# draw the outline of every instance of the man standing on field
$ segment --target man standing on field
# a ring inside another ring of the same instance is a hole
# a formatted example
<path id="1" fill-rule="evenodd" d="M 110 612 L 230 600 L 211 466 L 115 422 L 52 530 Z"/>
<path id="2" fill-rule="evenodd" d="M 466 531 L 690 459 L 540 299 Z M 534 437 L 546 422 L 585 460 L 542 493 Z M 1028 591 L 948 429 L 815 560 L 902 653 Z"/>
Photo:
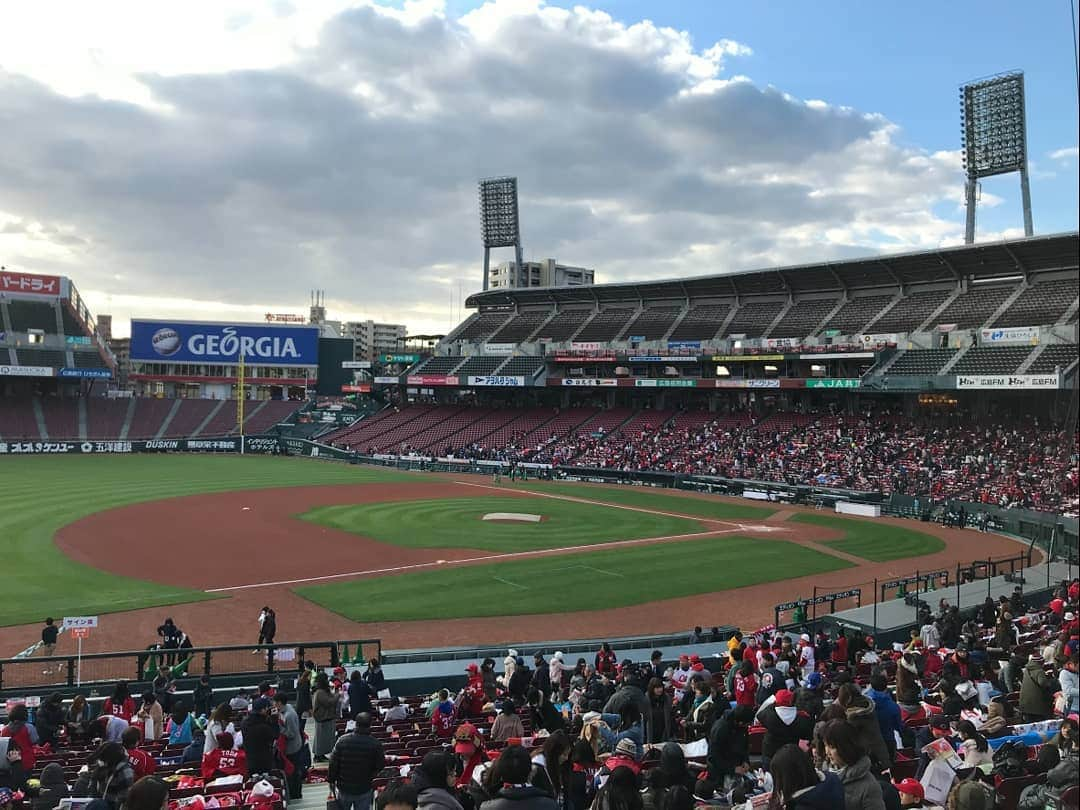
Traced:
<path id="1" fill-rule="evenodd" d="M 54 655 L 58 637 L 59 629 L 55 625 L 53 617 L 45 618 L 45 625 L 42 630 L 41 635 L 41 640 L 44 656 L 48 657 Z"/>

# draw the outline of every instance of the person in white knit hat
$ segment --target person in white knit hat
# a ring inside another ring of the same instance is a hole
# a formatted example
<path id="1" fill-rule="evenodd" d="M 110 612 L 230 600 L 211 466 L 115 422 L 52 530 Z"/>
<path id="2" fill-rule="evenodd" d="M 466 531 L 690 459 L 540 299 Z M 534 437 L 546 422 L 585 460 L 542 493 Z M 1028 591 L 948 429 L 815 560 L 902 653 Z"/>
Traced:
<path id="1" fill-rule="evenodd" d="M 512 675 L 516 667 L 516 660 L 518 656 L 518 651 L 514 649 L 509 649 L 507 655 L 504 659 L 504 674 L 497 680 L 505 686 L 508 686 Z"/>
<path id="2" fill-rule="evenodd" d="M 564 663 L 562 651 L 556 651 L 552 656 L 549 662 L 549 674 L 553 695 L 557 696 L 560 694 L 563 677 L 563 672 L 572 671 L 573 667 Z"/>

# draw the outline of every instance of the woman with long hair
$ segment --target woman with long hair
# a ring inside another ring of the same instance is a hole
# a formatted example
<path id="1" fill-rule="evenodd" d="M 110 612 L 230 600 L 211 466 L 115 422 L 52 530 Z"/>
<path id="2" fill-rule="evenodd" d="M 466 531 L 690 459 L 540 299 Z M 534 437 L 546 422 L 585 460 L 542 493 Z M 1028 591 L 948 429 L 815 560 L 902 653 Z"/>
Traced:
<path id="1" fill-rule="evenodd" d="M 324 760 L 333 748 L 335 741 L 335 723 L 338 716 L 339 700 L 331 688 L 327 673 L 319 671 L 315 676 L 312 697 L 312 717 L 315 726 L 311 749 L 313 758 L 320 761 Z"/>
<path id="2" fill-rule="evenodd" d="M 646 692 L 649 702 L 650 709 L 649 736 L 648 743 L 661 743 L 673 738 L 673 711 L 671 698 L 668 694 L 661 680 L 654 677 L 649 681 Z"/>
<path id="3" fill-rule="evenodd" d="M 571 755 L 571 771 L 569 792 L 570 800 L 570 806 L 572 810 L 586 810 L 591 805 L 595 795 L 594 780 L 600 768 L 593 747 L 587 739 L 578 739 L 574 744 Z"/>
<path id="4" fill-rule="evenodd" d="M 306 716 L 310 714 L 312 707 L 312 685 L 315 672 L 315 665 L 313 661 L 305 661 L 302 666 L 297 682 L 296 702 L 294 708 L 301 723 Z"/>
<path id="5" fill-rule="evenodd" d="M 235 728 L 232 721 L 233 711 L 228 703 L 220 703 L 213 711 L 207 723 L 203 750 L 204 756 L 218 747 L 217 737 L 224 733 L 235 733 Z"/>
<path id="6" fill-rule="evenodd" d="M 411 783 L 418 791 L 417 810 L 463 810 L 462 806 L 450 791 L 457 779 L 457 774 L 454 769 L 455 757 L 441 751 L 431 751 L 426 754 L 419 767 L 412 772 Z"/>
<path id="7" fill-rule="evenodd" d="M 164 735 L 164 713 L 162 707 L 155 694 L 150 690 L 142 695 L 142 702 L 135 719 L 143 723 L 143 740 L 154 741 Z"/>
<path id="8" fill-rule="evenodd" d="M 104 701 L 101 714 L 109 714 L 119 717 L 130 724 L 136 711 L 135 701 L 131 695 L 126 681 L 121 680 L 116 683 L 112 695 Z"/>
<path id="9" fill-rule="evenodd" d="M 642 798 L 637 786 L 637 777 L 629 767 L 621 766 L 615 768 L 597 795 L 593 805 L 594 810 L 642 810 Z"/>
<path id="10" fill-rule="evenodd" d="M 530 783 L 550 794 L 561 808 L 569 807 L 568 789 L 571 770 L 570 760 L 572 751 L 570 737 L 562 730 L 557 730 L 544 741 L 540 751 L 532 757 L 533 766 L 530 778 Z"/>
<path id="11" fill-rule="evenodd" d="M 968 720 L 961 720 L 956 727 L 961 740 L 959 751 L 966 767 L 976 767 L 980 765 L 993 763 L 993 753 L 989 748 L 986 737 L 976 729 L 973 723 Z"/>
<path id="12" fill-rule="evenodd" d="M 840 780 L 834 773 L 822 774 L 815 769 L 810 756 L 797 745 L 789 744 L 781 747 L 771 759 L 769 768 L 773 781 L 773 789 L 769 804 L 769 810 L 825 810 L 844 807 L 844 790 Z"/>
<path id="13" fill-rule="evenodd" d="M 867 748 L 860 738 L 859 729 L 844 720 L 831 720 L 825 727 L 823 736 L 827 758 L 833 769 L 838 775 L 843 785 L 845 810 L 885 810 L 885 806 L 882 789 L 873 772 Z"/>
<path id="14" fill-rule="evenodd" d="M 78 694 L 73 697 L 71 705 L 65 715 L 65 725 L 70 740 L 85 740 L 91 717 L 90 710 L 85 695 Z"/>

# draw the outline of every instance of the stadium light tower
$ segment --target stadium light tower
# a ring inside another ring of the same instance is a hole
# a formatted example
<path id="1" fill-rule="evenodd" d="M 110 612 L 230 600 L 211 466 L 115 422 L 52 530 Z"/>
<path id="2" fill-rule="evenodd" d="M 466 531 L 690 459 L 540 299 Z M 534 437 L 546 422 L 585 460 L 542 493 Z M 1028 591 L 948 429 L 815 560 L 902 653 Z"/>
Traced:
<path id="1" fill-rule="evenodd" d="M 1033 229 L 1027 161 L 1024 76 L 1022 71 L 1012 71 L 965 84 L 960 89 L 964 154 L 966 210 L 965 244 L 974 243 L 976 204 L 978 183 L 981 178 L 1017 171 L 1020 175 L 1025 235 L 1033 236 Z"/>
<path id="2" fill-rule="evenodd" d="M 479 199 L 484 250 L 483 277 L 483 290 L 488 290 L 489 284 L 490 252 L 492 248 L 507 247 L 515 247 L 515 278 L 519 274 L 523 264 L 519 222 L 517 177 L 500 177 L 481 180 L 479 184 Z"/>

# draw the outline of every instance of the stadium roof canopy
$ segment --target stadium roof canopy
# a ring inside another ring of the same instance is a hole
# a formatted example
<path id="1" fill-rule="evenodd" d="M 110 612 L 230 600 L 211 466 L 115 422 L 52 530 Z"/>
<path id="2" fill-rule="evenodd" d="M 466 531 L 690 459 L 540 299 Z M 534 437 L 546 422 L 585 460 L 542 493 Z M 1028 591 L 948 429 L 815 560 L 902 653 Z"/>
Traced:
<path id="1" fill-rule="evenodd" d="M 643 300 L 674 299 L 678 300 L 776 294 L 827 292 L 939 282 L 957 282 L 964 278 L 985 279 L 1026 276 L 1036 272 L 1077 268 L 1080 249 L 1080 232 L 1066 233 L 900 254 L 870 256 L 865 258 L 692 277 L 662 281 L 630 282 L 568 287 L 512 288 L 490 290 L 473 294 L 466 299 L 466 306 L 533 305 L 558 303 L 627 304 Z"/>

